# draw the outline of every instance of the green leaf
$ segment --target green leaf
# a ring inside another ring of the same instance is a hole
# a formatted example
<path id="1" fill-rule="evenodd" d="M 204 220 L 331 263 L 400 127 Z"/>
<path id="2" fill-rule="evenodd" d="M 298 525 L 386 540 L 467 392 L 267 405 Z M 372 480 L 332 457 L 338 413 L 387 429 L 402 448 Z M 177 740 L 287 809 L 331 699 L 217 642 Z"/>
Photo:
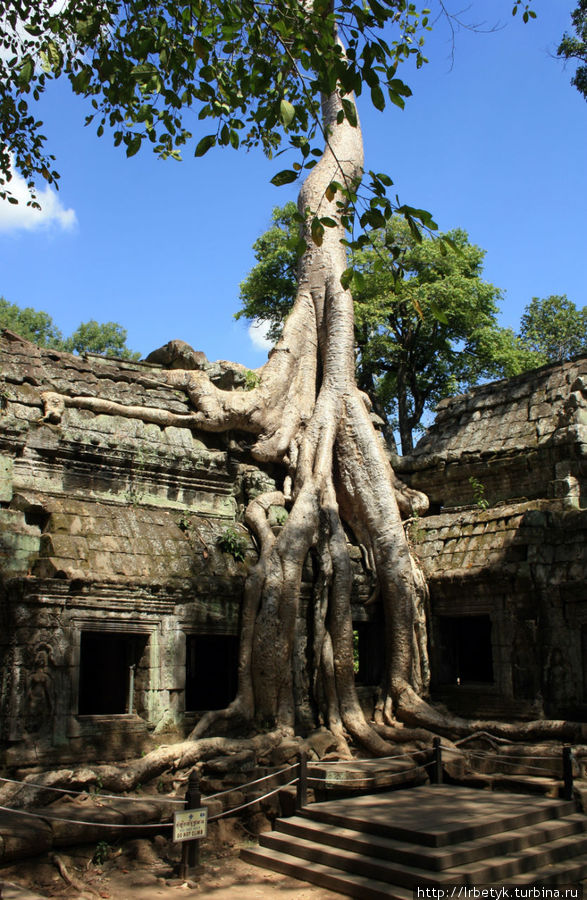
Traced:
<path id="1" fill-rule="evenodd" d="M 62 63 L 62 56 L 61 52 L 57 46 L 53 41 L 50 41 L 47 46 L 47 52 L 50 64 L 53 70 L 56 70 L 60 68 Z"/>
<path id="2" fill-rule="evenodd" d="M 371 97 L 374 107 L 382 112 L 385 108 L 385 100 L 383 92 L 378 84 L 375 84 L 371 89 Z"/>
<path id="3" fill-rule="evenodd" d="M 282 185 L 294 182 L 298 177 L 296 172 L 292 170 L 282 170 L 275 175 L 270 182 L 276 186 L 282 186 Z"/>
<path id="4" fill-rule="evenodd" d="M 27 55 L 20 66 L 19 73 L 17 79 L 18 84 L 22 86 L 27 86 L 31 80 L 34 70 L 34 64 L 31 57 Z"/>
<path id="5" fill-rule="evenodd" d="M 353 285 L 357 291 L 363 290 L 365 286 L 365 277 L 363 272 L 359 271 L 355 271 L 353 277 Z"/>
<path id="6" fill-rule="evenodd" d="M 449 321 L 444 311 L 439 307 L 435 301 L 431 300 L 429 302 L 430 309 L 434 317 L 440 322 L 445 325 L 448 325 Z"/>
<path id="7" fill-rule="evenodd" d="M 142 63 L 134 66 L 131 70 L 131 75 L 132 75 L 139 79 L 142 79 L 150 77 L 157 73 L 157 69 L 155 65 L 151 63 Z"/>
<path id="8" fill-rule="evenodd" d="M 74 77 L 71 80 L 72 85 L 76 93 L 84 93 L 90 84 L 91 76 L 91 70 L 88 68 L 84 68 Z"/>
<path id="9" fill-rule="evenodd" d="M 210 49 L 210 45 L 205 41 L 198 37 L 195 37 L 192 44 L 193 49 L 196 56 L 204 61 L 208 60 Z"/>
<path id="10" fill-rule="evenodd" d="M 340 280 L 342 286 L 344 290 L 348 289 L 353 279 L 354 271 L 352 268 L 347 268 L 342 274 Z"/>
<path id="11" fill-rule="evenodd" d="M 196 157 L 200 157 L 206 154 L 208 150 L 216 144 L 216 135 L 207 135 L 200 140 L 196 147 L 194 155 Z"/>
<path id="12" fill-rule="evenodd" d="M 314 217 L 311 224 L 311 233 L 314 244 L 316 244 L 319 248 L 323 242 L 324 231 L 324 227 L 321 222 L 317 217 Z"/>
<path id="13" fill-rule="evenodd" d="M 293 120 L 295 116 L 295 107 L 288 101 L 282 98 L 280 105 L 280 112 L 282 121 L 285 127 L 289 126 Z"/>
<path id="14" fill-rule="evenodd" d="M 355 104 L 351 101 L 343 97 L 342 103 L 345 116 L 351 125 L 351 126 L 356 127 L 358 122 Z"/>
<path id="15" fill-rule="evenodd" d="M 331 203 L 334 199 L 337 188 L 337 184 L 333 181 L 327 188 L 325 192 L 326 199 Z"/>
<path id="16" fill-rule="evenodd" d="M 135 155 L 139 151 L 142 142 L 142 138 L 140 134 L 135 134 L 127 141 L 127 145 L 126 156 L 131 157 Z"/>

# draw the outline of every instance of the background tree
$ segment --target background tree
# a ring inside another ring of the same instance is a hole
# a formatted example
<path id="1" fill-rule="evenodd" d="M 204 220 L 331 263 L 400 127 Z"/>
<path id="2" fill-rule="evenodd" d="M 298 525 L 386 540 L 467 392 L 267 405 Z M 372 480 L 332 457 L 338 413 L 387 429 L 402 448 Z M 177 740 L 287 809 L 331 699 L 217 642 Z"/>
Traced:
<path id="1" fill-rule="evenodd" d="M 22 308 L 0 297 L 0 328 L 7 328 L 41 347 L 81 354 L 87 351 L 121 358 L 138 359 L 140 354 L 133 352 L 126 346 L 127 330 L 117 323 L 111 322 L 101 324 L 93 320 L 80 324 L 70 337 L 64 339 L 61 332 L 54 323 L 52 318 L 47 312 L 35 310 L 31 307 Z"/>
<path id="2" fill-rule="evenodd" d="M 22 308 L 7 301 L 4 297 L 0 297 L 0 327 L 10 329 L 24 338 L 42 347 L 59 349 L 63 338 L 61 331 L 55 325 L 51 316 L 47 312 L 35 310 L 31 307 Z"/>
<path id="3" fill-rule="evenodd" d="M 394 216 L 385 230 L 370 232 L 370 246 L 353 254 L 354 275 L 351 286 L 355 303 L 355 334 L 357 353 L 357 377 L 360 387 L 370 395 L 376 412 L 386 421 L 388 434 L 397 427 L 404 455 L 413 449 L 414 434 L 420 430 L 422 418 L 441 398 L 464 391 L 484 379 L 516 374 L 542 362 L 510 330 L 499 327 L 497 320 L 502 291 L 481 279 L 484 251 L 469 242 L 466 232 L 458 230 L 440 236 L 440 240 L 418 239 L 403 218 Z M 295 206 L 290 204 L 273 212 L 273 225 L 254 244 L 257 263 L 241 286 L 241 309 L 235 316 L 266 322 L 270 339 L 278 338 L 295 291 Z"/>
<path id="4" fill-rule="evenodd" d="M 245 318 L 252 322 L 261 323 L 267 330 L 267 338 L 275 343 L 280 337 L 285 319 L 291 310 L 295 299 L 297 284 L 297 266 L 298 260 L 296 250 L 299 234 L 298 210 L 295 203 L 289 202 L 282 208 L 276 207 L 272 212 L 272 226 L 258 238 L 253 245 L 256 264 L 240 286 L 241 309 L 234 315 L 236 319 Z"/>
<path id="5" fill-rule="evenodd" d="M 80 324 L 70 337 L 63 342 L 63 349 L 75 353 L 91 352 L 108 356 L 130 359 L 139 359 L 140 354 L 133 352 L 126 346 L 127 330 L 116 322 L 99 323 L 93 320 Z"/>
<path id="6" fill-rule="evenodd" d="M 551 295 L 545 299 L 533 298 L 527 306 L 521 319 L 520 337 L 529 348 L 536 354 L 539 364 L 566 360 L 576 355 L 587 352 L 587 305 L 580 309 L 564 295 Z"/>
<path id="7" fill-rule="evenodd" d="M 572 22 L 577 36 L 565 33 L 556 54 L 566 60 L 577 60 L 580 64 L 577 68 L 571 82 L 587 100 L 587 0 L 580 0 L 572 15 Z"/>

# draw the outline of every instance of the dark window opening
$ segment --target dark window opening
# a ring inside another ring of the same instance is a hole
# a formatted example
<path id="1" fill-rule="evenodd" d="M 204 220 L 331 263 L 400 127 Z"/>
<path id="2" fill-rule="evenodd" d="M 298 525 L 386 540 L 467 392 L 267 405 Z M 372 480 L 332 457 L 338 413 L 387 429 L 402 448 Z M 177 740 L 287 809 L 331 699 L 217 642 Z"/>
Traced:
<path id="1" fill-rule="evenodd" d="M 367 685 L 378 685 L 382 680 L 384 669 L 384 658 L 385 654 L 384 641 L 384 630 L 382 624 L 375 622 L 354 623 L 353 627 L 354 639 L 354 657 L 355 679 L 356 683 Z"/>
<path id="2" fill-rule="evenodd" d="M 431 516 L 439 515 L 442 511 L 443 505 L 442 501 L 434 502 L 431 501 L 426 515 Z"/>
<path id="3" fill-rule="evenodd" d="M 489 615 L 458 617 L 442 616 L 437 619 L 437 633 L 439 638 L 436 653 L 438 665 L 438 683 L 444 684 L 493 683 L 493 669 L 491 632 L 491 621 Z"/>
<path id="4" fill-rule="evenodd" d="M 236 697 L 238 668 L 238 637 L 234 635 L 189 635 L 186 639 L 186 689 L 185 702 L 187 711 L 198 711 L 223 709 Z"/>
<path id="5" fill-rule="evenodd" d="M 43 532 L 50 518 L 50 514 L 41 507 L 39 506 L 29 506 L 24 511 L 24 515 L 26 524 L 39 527 L 39 528 Z"/>
<path id="6" fill-rule="evenodd" d="M 137 711 L 135 698 L 139 667 L 148 643 L 148 635 L 90 631 L 81 633 L 80 656 L 79 699 L 78 711 L 80 715 L 102 715 L 123 714 Z"/>

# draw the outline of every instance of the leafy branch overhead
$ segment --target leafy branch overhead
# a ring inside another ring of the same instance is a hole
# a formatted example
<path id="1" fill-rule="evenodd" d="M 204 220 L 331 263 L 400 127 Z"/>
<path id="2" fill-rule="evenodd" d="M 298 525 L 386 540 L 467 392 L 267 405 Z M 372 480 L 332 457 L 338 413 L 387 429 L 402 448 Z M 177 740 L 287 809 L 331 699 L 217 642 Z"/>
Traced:
<path id="1" fill-rule="evenodd" d="M 274 185 L 289 184 L 317 163 L 325 136 L 320 123 L 320 98 L 338 90 L 342 101 L 337 121 L 358 125 L 354 97 L 366 93 L 375 108 L 383 111 L 389 103 L 402 108 L 412 91 L 398 75 L 398 64 L 412 58 L 418 68 L 426 61 L 423 51 L 424 37 L 431 27 L 431 13 L 406 0 L 374 0 L 360 5 L 351 0 L 302 2 L 295 0 L 221 0 L 211 3 L 200 0 L 106 0 L 56 5 L 52 0 L 6 0 L 0 40 L 0 197 L 16 203 L 8 188 L 13 168 L 25 178 L 34 196 L 34 186 L 40 179 L 57 186 L 59 175 L 31 101 L 37 101 L 53 79 L 67 77 L 73 92 L 90 100 L 86 122 L 101 136 L 107 132 L 132 157 L 146 144 L 161 158 L 179 159 L 186 150 L 201 158 L 213 147 L 251 148 L 259 145 L 269 158 L 289 147 L 297 151 L 298 160 L 272 178 Z M 368 186 L 360 196 L 356 184 L 334 179 L 327 190 L 328 201 L 335 195 L 346 229 L 361 228 L 383 228 L 395 212 L 404 215 L 415 236 L 436 226 L 429 213 L 386 197 L 393 180 L 386 174 L 370 172 Z M 335 227 L 333 218 L 310 209 L 312 241 L 320 245 L 325 229 Z M 535 15 L 527 0 L 515 0 L 513 14 L 521 8 L 524 20 Z M 440 3 L 440 14 L 450 15 Z M 387 38 L 392 25 L 394 40 Z M 300 240 L 297 254 L 305 250 Z"/>
<path id="2" fill-rule="evenodd" d="M 587 100 L 587 0 L 579 0 L 579 3 L 571 15 L 575 35 L 565 33 L 557 51 L 558 56 L 568 61 L 575 61 L 579 63 L 571 82 L 583 96 Z"/>
<path id="3" fill-rule="evenodd" d="M 415 33 L 428 27 L 427 15 L 405 0 L 360 5 L 344 0 L 332 10 L 329 0 L 316 0 L 311 6 L 294 0 L 203 3 L 196 0 L 105 0 L 56 6 L 51 0 L 8 0 L 0 36 L 0 102 L 2 110 L 0 165 L 4 183 L 10 179 L 10 154 L 18 171 L 32 184 L 38 177 L 55 184 L 59 176 L 46 149 L 42 125 L 31 112 L 30 99 L 37 100 L 52 79 L 67 76 L 74 93 L 88 97 L 92 106 L 85 123 L 95 125 L 98 135 L 110 130 L 115 144 L 123 146 L 131 157 L 147 142 L 158 156 L 178 158 L 189 144 L 196 156 L 203 156 L 212 146 L 251 147 L 259 145 L 271 157 L 285 142 L 299 150 L 300 160 L 291 174 L 312 167 L 321 151 L 313 144 L 319 130 L 319 97 L 338 89 L 345 98 L 341 115 L 356 124 L 355 104 L 345 96 L 367 89 L 376 108 L 383 109 L 388 101 L 402 107 L 409 90 L 395 72 L 399 63 L 412 55 L 421 66 L 423 38 Z M 396 25 L 397 38 L 389 44 L 381 34 L 387 23 Z M 336 25 L 347 46 L 345 54 L 336 38 Z"/>

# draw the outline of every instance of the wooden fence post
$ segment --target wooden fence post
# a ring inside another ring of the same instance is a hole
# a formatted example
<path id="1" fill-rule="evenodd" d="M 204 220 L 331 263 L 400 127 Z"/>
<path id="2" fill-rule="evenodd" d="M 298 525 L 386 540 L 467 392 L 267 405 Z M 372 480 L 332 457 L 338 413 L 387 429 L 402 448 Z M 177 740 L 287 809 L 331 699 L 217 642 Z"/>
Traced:
<path id="1" fill-rule="evenodd" d="M 182 849 L 182 861 L 180 869 L 180 876 L 182 880 L 187 879 L 199 865 L 200 849 L 199 839 L 184 841 Z M 199 780 L 196 771 L 193 769 L 188 778 L 188 786 L 185 799 L 186 804 L 185 809 L 198 809 L 201 805 L 201 797 L 199 787 Z"/>
<path id="2" fill-rule="evenodd" d="M 434 784 L 443 784 L 442 759 L 441 739 L 438 737 L 433 738 L 433 756 L 431 774 L 431 782 Z"/>
<path id="3" fill-rule="evenodd" d="M 572 751 L 572 747 L 563 747 L 562 753 L 563 771 L 563 779 L 564 783 L 563 794 L 563 799 L 568 800 L 572 800 L 573 796 L 573 774 Z"/>
<path id="4" fill-rule="evenodd" d="M 299 811 L 307 804 L 307 754 L 302 750 L 299 755 L 298 770 L 298 777 L 296 797 L 296 806 Z"/>

